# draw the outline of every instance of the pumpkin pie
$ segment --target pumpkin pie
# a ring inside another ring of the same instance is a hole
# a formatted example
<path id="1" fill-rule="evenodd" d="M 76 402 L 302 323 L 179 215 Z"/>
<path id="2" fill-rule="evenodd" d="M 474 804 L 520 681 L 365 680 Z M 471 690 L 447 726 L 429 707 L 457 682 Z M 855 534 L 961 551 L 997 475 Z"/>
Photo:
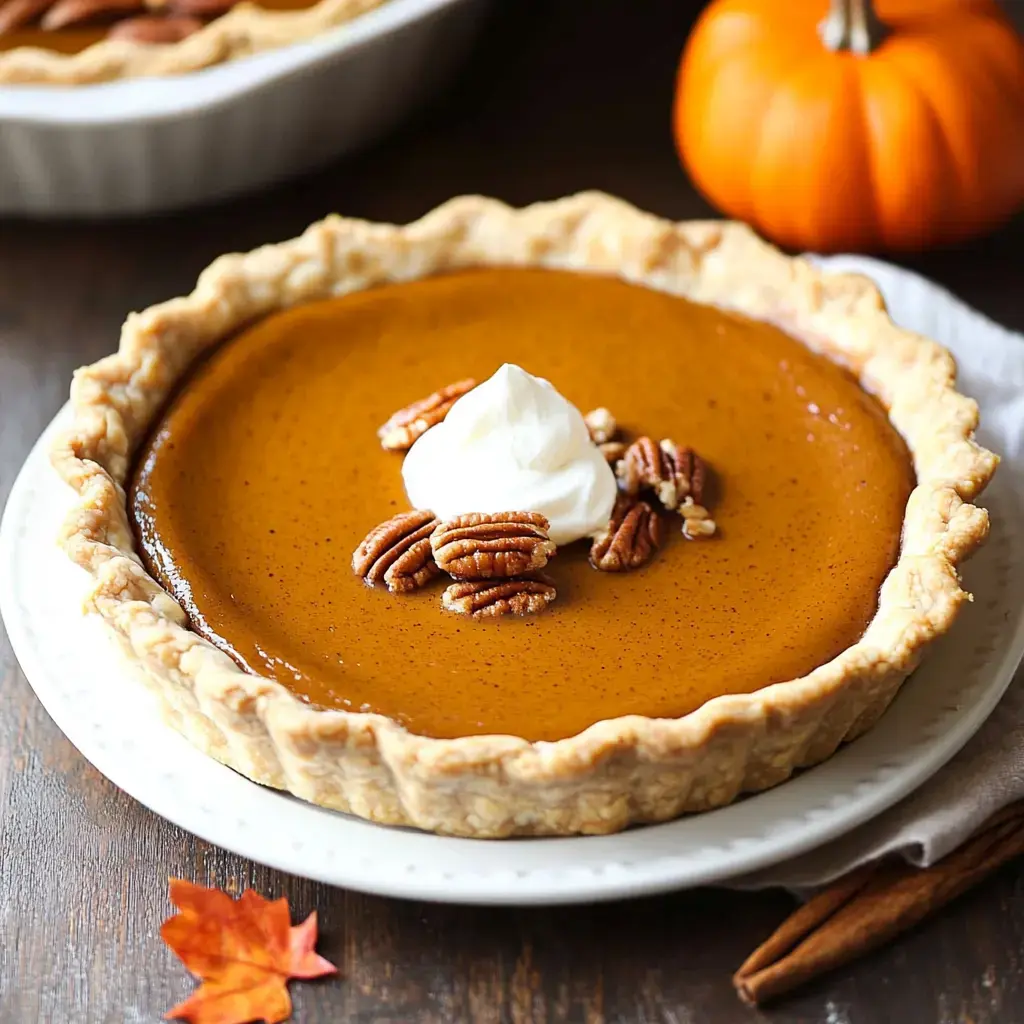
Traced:
<path id="1" fill-rule="evenodd" d="M 988 514 L 974 503 L 998 464 L 974 439 L 977 406 L 954 390 L 955 364 L 941 346 L 895 326 L 870 282 L 782 255 L 736 223 L 669 223 L 592 192 L 519 210 L 477 196 L 455 199 L 406 227 L 329 217 L 295 240 L 216 260 L 190 294 L 128 317 L 117 353 L 77 373 L 72 388 L 74 423 L 53 449 L 53 464 L 79 495 L 61 536 L 68 555 L 92 575 L 89 602 L 160 696 L 173 725 L 205 752 L 256 781 L 370 820 L 474 837 L 607 832 L 721 806 L 821 761 L 872 726 L 965 600 L 957 566 L 987 538 Z M 548 430 L 560 408 L 570 410 L 552 429 L 582 468 L 565 487 L 530 469 L 521 488 L 502 461 L 514 448 L 536 469 L 535 430 Z M 507 421 L 515 428 L 471 457 L 462 450 Z M 511 507 L 467 508 L 460 487 Z M 570 516 L 563 497 L 588 495 Z"/>
<path id="2" fill-rule="evenodd" d="M 75 85 L 146 76 L 175 75 L 193 71 L 244 56 L 305 40 L 346 22 L 379 5 L 385 0 L 259 0 L 258 4 L 236 0 L 6 0 L 0 6 L 0 84 L 46 84 Z"/>

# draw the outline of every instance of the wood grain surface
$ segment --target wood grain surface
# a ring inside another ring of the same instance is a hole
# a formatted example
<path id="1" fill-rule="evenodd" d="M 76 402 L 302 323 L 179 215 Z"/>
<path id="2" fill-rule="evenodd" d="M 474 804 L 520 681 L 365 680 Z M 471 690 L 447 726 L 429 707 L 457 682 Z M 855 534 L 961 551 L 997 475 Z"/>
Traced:
<path id="1" fill-rule="evenodd" d="M 707 890 L 595 907 L 532 910 L 459 908 L 390 900 L 337 890 L 271 871 L 195 839 L 144 810 L 96 773 L 57 731 L 32 694 L 0 634 L 0 1019 L 4 1024 L 150 1022 L 189 991 L 193 983 L 157 935 L 168 912 L 167 876 L 288 897 L 297 918 L 317 908 L 322 926 L 321 951 L 341 967 L 342 979 L 294 987 L 296 1020 L 307 1022 L 645 1022 L 729 1024 L 734 1021 L 1019 1024 L 1024 1021 L 1024 868 L 1014 864 L 905 938 L 762 1014 L 740 1007 L 729 984 L 731 971 L 792 907 L 785 893 L 743 895 Z M 201 269 L 220 252 L 286 238 L 329 211 L 403 221 L 458 192 L 481 191 L 518 203 L 597 186 L 670 217 L 712 216 L 678 169 L 667 130 L 675 61 L 696 9 L 685 0 L 516 0 L 497 7 L 476 55 L 450 91 L 385 144 L 355 159 L 253 198 L 155 220 L 94 224 L 6 222 L 0 225 L 0 501 L 4 500 L 28 448 L 64 399 L 72 369 L 112 350 L 125 313 L 188 289 Z M 1024 225 L 1020 220 L 985 242 L 906 261 L 1007 326 L 1024 331 Z"/>

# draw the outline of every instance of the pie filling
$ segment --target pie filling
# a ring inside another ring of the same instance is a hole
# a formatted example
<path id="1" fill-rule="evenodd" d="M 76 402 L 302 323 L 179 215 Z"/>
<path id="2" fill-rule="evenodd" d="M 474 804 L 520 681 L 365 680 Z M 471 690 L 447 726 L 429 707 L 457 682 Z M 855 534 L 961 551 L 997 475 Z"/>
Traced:
<path id="1" fill-rule="evenodd" d="M 192 627 L 250 671 L 269 675 L 314 706 L 382 713 L 420 734 L 443 737 L 496 733 L 549 741 L 573 735 L 596 721 L 630 714 L 678 718 L 718 695 L 747 692 L 808 673 L 856 642 L 875 613 L 879 587 L 897 558 L 904 510 L 914 479 L 909 453 L 879 404 L 844 370 L 774 327 L 609 278 L 543 270 L 489 269 L 455 273 L 314 303 L 267 317 L 220 345 L 182 384 L 138 454 L 130 490 L 130 513 L 147 569 L 186 607 Z M 557 581 L 558 599 L 542 616 L 475 621 L 440 608 L 441 583 L 398 596 L 365 585 L 351 570 L 351 554 L 370 527 L 409 507 L 402 485 L 401 455 L 380 449 L 376 430 L 395 410 L 454 380 L 487 378 L 508 361 L 552 382 L 580 411 L 607 406 L 630 436 L 670 437 L 697 450 L 711 467 L 716 536 L 694 543 L 673 527 L 656 559 L 638 570 L 611 576 L 590 567 L 586 541 L 562 547 L 547 569 Z"/>

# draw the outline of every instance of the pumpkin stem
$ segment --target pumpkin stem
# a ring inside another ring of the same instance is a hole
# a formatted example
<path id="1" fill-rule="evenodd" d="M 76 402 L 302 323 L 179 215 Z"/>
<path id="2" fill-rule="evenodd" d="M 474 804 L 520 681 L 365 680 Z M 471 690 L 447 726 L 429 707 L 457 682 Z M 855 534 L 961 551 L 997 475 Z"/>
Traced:
<path id="1" fill-rule="evenodd" d="M 887 32 L 886 26 L 879 20 L 875 12 L 873 0 L 831 0 L 830 12 L 819 27 L 819 34 L 825 46 L 833 52 L 848 51 L 859 56 L 868 55 L 880 44 Z"/>

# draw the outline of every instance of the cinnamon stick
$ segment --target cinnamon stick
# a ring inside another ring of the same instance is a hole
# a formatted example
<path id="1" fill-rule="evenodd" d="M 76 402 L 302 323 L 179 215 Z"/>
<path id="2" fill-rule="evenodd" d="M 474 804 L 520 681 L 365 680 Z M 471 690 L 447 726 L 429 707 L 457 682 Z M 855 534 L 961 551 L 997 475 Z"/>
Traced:
<path id="1" fill-rule="evenodd" d="M 750 1005 L 761 1005 L 830 970 L 855 959 L 910 928 L 1015 857 L 1024 854 L 1024 802 L 1003 809 L 987 821 L 971 839 L 930 868 L 919 869 L 901 862 L 883 862 L 858 869 L 827 887 L 794 912 L 741 966 L 732 980 L 741 998 Z"/>

